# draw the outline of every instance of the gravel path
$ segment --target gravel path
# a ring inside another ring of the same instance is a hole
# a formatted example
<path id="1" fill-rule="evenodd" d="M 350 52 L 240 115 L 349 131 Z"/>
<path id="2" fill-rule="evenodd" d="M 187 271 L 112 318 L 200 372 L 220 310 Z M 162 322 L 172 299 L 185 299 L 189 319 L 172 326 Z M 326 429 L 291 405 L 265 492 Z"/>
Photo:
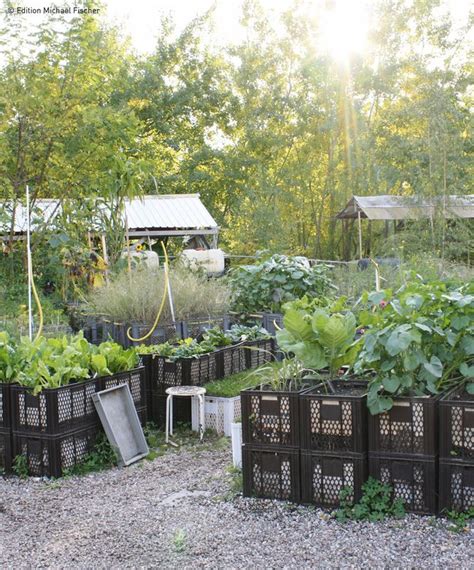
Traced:
<path id="1" fill-rule="evenodd" d="M 0 479 L 0 568 L 176 568 L 270 568 L 361 567 L 474 568 L 474 529 L 460 534 L 446 530 L 443 523 L 427 517 L 408 516 L 403 520 L 376 524 L 364 523 L 339 524 L 322 511 L 278 502 L 228 497 L 232 478 L 227 472 L 230 456 L 229 450 L 208 450 L 200 452 L 184 451 L 168 454 L 132 467 L 53 482 L 37 480 Z"/>

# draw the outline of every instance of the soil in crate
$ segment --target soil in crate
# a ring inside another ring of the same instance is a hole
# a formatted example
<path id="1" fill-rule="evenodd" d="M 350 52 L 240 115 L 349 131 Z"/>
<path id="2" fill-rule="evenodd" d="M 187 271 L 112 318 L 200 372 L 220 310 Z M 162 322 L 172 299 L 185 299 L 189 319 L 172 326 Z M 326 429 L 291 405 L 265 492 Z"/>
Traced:
<path id="1" fill-rule="evenodd" d="M 469 394 L 462 387 L 450 393 L 440 400 L 439 407 L 439 425 L 440 447 L 440 457 L 447 459 L 451 459 L 462 458 L 474 463 L 474 395 Z"/>
<path id="2" fill-rule="evenodd" d="M 13 457 L 23 455 L 29 475 L 39 476 L 58 477 L 63 475 L 65 471 L 71 469 L 83 461 L 86 456 L 92 449 L 95 443 L 100 428 L 97 426 L 84 429 L 57 436 L 51 436 L 44 434 L 31 435 L 31 434 L 13 433 Z"/>
<path id="3" fill-rule="evenodd" d="M 43 389 L 39 394 L 35 395 L 25 387 L 17 385 L 11 385 L 11 407 L 12 427 L 14 431 L 41 433 L 54 435 L 99 424 L 99 419 L 92 400 L 92 395 L 101 388 L 97 379 L 89 381 L 74 383 L 55 389 Z"/>
<path id="4" fill-rule="evenodd" d="M 299 448 L 300 443 L 299 424 L 299 395 L 301 391 L 290 392 L 276 391 L 261 389 L 249 389 L 241 391 L 241 400 L 243 443 L 247 444 L 268 446 L 269 445 Z"/>
<path id="5" fill-rule="evenodd" d="M 353 492 L 348 498 L 357 503 L 362 496 L 362 486 L 367 478 L 367 456 L 363 454 L 353 454 L 339 455 L 327 453 L 323 454 L 309 451 L 301 451 L 301 480 L 302 502 L 319 506 L 333 508 L 339 506 L 341 491 L 345 488 L 350 488 Z"/>
<path id="6" fill-rule="evenodd" d="M 405 454 L 427 456 L 433 456 L 438 454 L 437 420 L 438 398 L 434 397 L 402 397 L 395 399 L 392 409 L 387 412 L 376 415 L 368 414 L 369 444 L 369 452 L 376 453 Z"/>
<path id="7" fill-rule="evenodd" d="M 367 410 L 365 394 L 368 386 L 363 382 L 337 381 L 332 383 L 336 393 L 328 393 L 324 387 L 316 387 L 302 393 L 300 397 L 300 423 L 301 445 L 302 449 L 317 451 L 349 453 L 367 453 Z"/>
<path id="8" fill-rule="evenodd" d="M 369 475 L 393 487 L 393 499 L 403 499 L 405 510 L 421 514 L 437 514 L 438 485 L 437 472 L 438 463 L 435 457 L 427 458 L 394 456 L 390 455 L 377 455 L 369 454 Z"/>
<path id="9" fill-rule="evenodd" d="M 281 449 L 265 449 L 253 446 L 243 445 L 242 450 L 243 492 L 244 496 L 285 500 L 300 502 L 300 467 L 299 450 Z"/>
<path id="10" fill-rule="evenodd" d="M 12 465 L 12 434 L 10 429 L 0 428 L 0 475 L 2 472 L 6 473 L 10 473 Z"/>
<path id="11" fill-rule="evenodd" d="M 439 464 L 439 508 L 441 513 L 444 510 L 454 510 L 458 512 L 464 512 L 474 507 L 474 462 L 467 462 L 460 460 L 451 461 L 440 459 Z"/>

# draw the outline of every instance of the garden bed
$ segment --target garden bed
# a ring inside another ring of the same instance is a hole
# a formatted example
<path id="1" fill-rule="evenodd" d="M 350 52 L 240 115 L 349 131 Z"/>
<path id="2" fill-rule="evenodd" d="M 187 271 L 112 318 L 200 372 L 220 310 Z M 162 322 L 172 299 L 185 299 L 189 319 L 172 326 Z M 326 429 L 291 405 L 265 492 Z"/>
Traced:
<path id="1" fill-rule="evenodd" d="M 464 459 L 474 464 L 474 395 L 468 394 L 462 386 L 449 393 L 442 398 L 439 403 L 439 413 L 440 457 L 444 459 Z"/>

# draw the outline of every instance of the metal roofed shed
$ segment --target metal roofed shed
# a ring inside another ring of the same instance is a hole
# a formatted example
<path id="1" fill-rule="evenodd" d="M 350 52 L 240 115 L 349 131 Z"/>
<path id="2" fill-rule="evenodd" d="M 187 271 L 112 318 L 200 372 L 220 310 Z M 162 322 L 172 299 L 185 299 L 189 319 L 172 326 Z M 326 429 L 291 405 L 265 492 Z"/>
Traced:
<path id="1" fill-rule="evenodd" d="M 378 196 L 353 196 L 346 206 L 335 218 L 340 219 L 357 219 L 359 216 L 364 219 L 375 220 L 409 220 L 432 217 L 438 212 L 442 212 L 445 218 L 455 218 L 474 219 L 474 195 L 456 196 L 447 196 L 445 205 L 443 198 L 421 199 L 417 197 L 406 196 L 380 195 Z"/>
<path id="2" fill-rule="evenodd" d="M 151 236 L 217 235 L 219 230 L 218 225 L 201 201 L 199 194 L 180 194 L 176 195 L 169 195 L 147 196 L 126 201 L 125 212 L 128 224 L 129 234 L 132 238 Z"/>
<path id="3" fill-rule="evenodd" d="M 161 236 L 209 235 L 217 237 L 219 230 L 217 223 L 202 203 L 199 194 L 178 194 L 174 195 L 150 195 L 132 199 L 126 199 L 123 215 L 123 223 L 128 225 L 129 236 L 133 238 Z M 32 214 L 32 231 L 41 224 L 50 223 L 60 214 L 62 201 L 57 199 L 40 199 L 35 202 Z M 26 233 L 27 224 L 25 207 L 18 203 L 13 214 L 11 203 L 0 203 L 0 213 L 6 213 L 9 219 L 14 215 L 14 233 L 17 238 L 23 237 Z M 8 220 L 3 226 L 8 228 Z M 95 230 L 91 226 L 91 231 Z"/>
<path id="4" fill-rule="evenodd" d="M 347 225 L 350 220 L 357 220 L 358 224 L 359 258 L 362 259 L 363 248 L 362 241 L 362 227 L 361 220 L 366 218 L 369 222 L 369 231 L 371 221 L 385 221 L 385 234 L 388 235 L 388 225 L 390 221 L 394 222 L 396 232 L 396 223 L 407 220 L 434 219 L 437 214 L 446 219 L 474 219 L 474 195 L 456 195 L 429 197 L 411 196 L 378 195 L 380 196 L 353 196 L 342 211 L 335 218 L 341 220 L 346 230 L 342 235 L 347 235 Z"/>

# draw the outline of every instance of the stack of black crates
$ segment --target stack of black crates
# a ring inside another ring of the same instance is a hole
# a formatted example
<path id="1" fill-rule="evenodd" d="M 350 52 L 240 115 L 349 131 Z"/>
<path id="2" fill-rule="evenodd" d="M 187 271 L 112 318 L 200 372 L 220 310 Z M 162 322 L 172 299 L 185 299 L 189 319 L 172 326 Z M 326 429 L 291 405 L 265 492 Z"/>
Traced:
<path id="1" fill-rule="evenodd" d="M 433 514 L 437 512 L 438 478 L 438 420 L 437 416 L 438 406 L 438 397 L 399 397 L 394 400 L 393 406 L 389 411 L 373 416 L 369 414 L 369 474 L 384 483 L 392 486 L 394 497 L 403 499 L 407 511 L 423 514 Z"/>
<path id="2" fill-rule="evenodd" d="M 328 393 L 328 386 L 309 389 L 300 395 L 301 471 L 302 502 L 324 507 L 338 507 L 340 494 L 343 489 L 352 489 L 348 498 L 357 501 L 361 498 L 363 485 L 367 477 L 367 414 L 366 397 L 367 383 L 352 381 L 336 381 L 332 383 L 334 393 Z"/>
<path id="3" fill-rule="evenodd" d="M 272 498 L 300 502 L 301 497 L 300 478 L 300 443 L 299 418 L 299 392 L 261 390 L 257 388 L 241 391 L 242 421 L 242 454 L 243 488 L 244 496 L 253 496 L 265 498 Z"/>
<path id="4" fill-rule="evenodd" d="M 458 388 L 448 394 L 440 400 L 439 411 L 440 450 L 439 459 L 439 491 L 440 511 L 451 510 L 462 512 L 474 507 L 474 395 L 467 394 L 462 388 Z"/>
<path id="5" fill-rule="evenodd" d="M 142 424 L 145 425 L 147 418 L 144 367 L 105 377 L 74 383 L 54 389 L 44 389 L 36 395 L 27 388 L 18 384 L 2 385 L 1 416 L 6 427 L 0 426 L 0 465 L 7 472 L 11 471 L 14 458 L 20 456 L 24 458 L 22 469 L 27 470 L 30 475 L 55 477 L 60 477 L 83 461 L 93 447 L 102 428 L 92 398 L 93 393 L 126 383 L 129 385 L 133 400 Z"/>

